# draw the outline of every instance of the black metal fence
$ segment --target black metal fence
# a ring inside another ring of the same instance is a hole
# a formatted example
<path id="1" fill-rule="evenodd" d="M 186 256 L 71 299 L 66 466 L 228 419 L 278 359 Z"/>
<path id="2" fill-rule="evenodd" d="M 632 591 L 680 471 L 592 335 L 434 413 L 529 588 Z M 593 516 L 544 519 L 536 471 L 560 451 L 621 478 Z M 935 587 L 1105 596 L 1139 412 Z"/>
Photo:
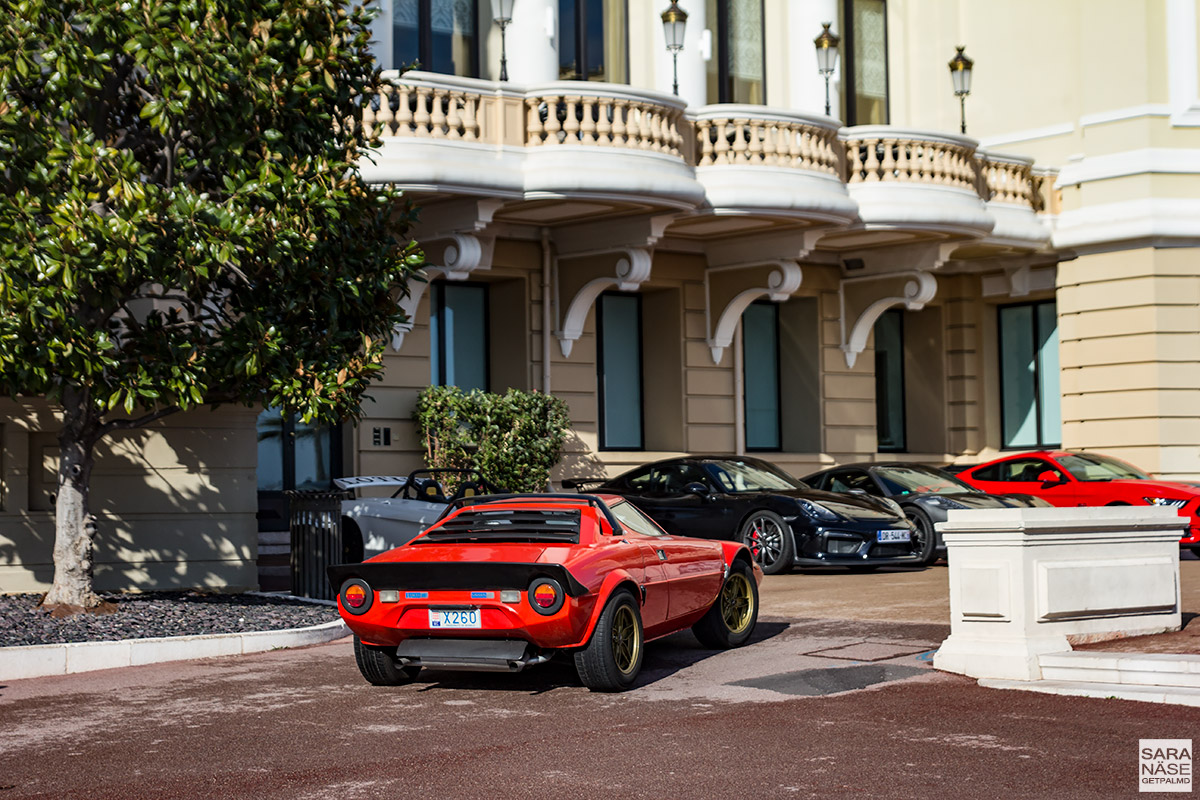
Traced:
<path id="1" fill-rule="evenodd" d="M 335 593 L 328 583 L 326 567 L 344 561 L 341 528 L 341 501 L 347 497 L 344 491 L 298 491 L 287 491 L 290 502 L 291 590 L 294 595 L 330 600 L 334 599 Z"/>

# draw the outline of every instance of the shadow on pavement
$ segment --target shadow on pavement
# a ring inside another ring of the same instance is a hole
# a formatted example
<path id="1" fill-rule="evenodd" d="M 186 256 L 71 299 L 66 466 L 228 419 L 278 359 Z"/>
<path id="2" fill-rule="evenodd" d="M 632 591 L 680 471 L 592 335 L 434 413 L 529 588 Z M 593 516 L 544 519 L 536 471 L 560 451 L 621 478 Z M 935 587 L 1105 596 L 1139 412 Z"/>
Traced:
<path id="1" fill-rule="evenodd" d="M 535 695 L 542 694 L 561 688 L 582 688 L 571 655 L 559 653 L 549 662 L 518 673 L 496 673 L 464 672 L 431 669 L 422 671 L 413 684 L 419 692 L 442 689 L 517 692 Z M 633 688 L 649 685 L 670 676 L 683 669 L 724 652 L 704 648 L 690 631 L 683 631 L 649 643 L 645 647 L 642 669 Z M 778 622 L 759 622 L 747 646 L 775 637 L 787 629 L 789 624 Z"/>

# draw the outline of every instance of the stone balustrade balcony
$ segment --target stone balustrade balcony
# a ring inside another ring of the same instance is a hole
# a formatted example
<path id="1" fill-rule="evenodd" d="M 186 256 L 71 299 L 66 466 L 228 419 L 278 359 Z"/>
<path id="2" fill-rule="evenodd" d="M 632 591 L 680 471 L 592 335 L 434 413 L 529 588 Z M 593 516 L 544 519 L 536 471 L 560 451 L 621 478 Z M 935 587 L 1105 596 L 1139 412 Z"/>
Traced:
<path id="1" fill-rule="evenodd" d="M 363 166 L 364 177 L 426 195 L 491 197 L 512 202 L 549 201 L 622 203 L 646 210 L 737 216 L 751 215 L 861 231 L 913 231 L 922 236 L 995 241 L 1003 246 L 1035 249 L 1048 243 L 1049 231 L 1036 215 L 1043 210 L 1041 183 L 1029 159 L 979 151 L 975 140 L 956 135 L 879 126 L 840 127 L 835 119 L 756 106 L 720 104 L 688 110 L 678 97 L 622 85 L 571 81 L 528 86 L 419 72 L 391 73 L 377 95 L 364 104 L 362 124 L 379 140 L 379 148 Z"/>

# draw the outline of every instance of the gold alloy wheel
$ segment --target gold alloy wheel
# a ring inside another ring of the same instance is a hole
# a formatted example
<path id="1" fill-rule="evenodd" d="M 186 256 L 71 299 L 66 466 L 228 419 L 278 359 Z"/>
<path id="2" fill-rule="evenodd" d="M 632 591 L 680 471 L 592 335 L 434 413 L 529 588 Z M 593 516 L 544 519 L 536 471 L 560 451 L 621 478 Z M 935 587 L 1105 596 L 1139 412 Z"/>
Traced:
<path id="1" fill-rule="evenodd" d="M 721 591 L 721 616 L 728 630 L 733 634 L 742 633 L 750 624 L 753 617 L 754 605 L 753 591 L 748 578 L 742 572 L 734 572 L 729 577 Z"/>
<path id="2" fill-rule="evenodd" d="M 621 673 L 627 675 L 633 671 L 637 664 L 641 644 L 638 632 L 638 622 L 633 610 L 629 605 L 622 605 L 617 609 L 613 619 L 611 638 L 613 655 L 616 666 Z"/>

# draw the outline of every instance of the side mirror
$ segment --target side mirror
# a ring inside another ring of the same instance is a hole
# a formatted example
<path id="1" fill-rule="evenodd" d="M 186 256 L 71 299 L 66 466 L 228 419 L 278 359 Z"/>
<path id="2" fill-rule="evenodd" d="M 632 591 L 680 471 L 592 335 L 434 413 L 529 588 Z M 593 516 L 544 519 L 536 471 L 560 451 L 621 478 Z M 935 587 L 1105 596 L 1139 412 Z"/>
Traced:
<path id="1" fill-rule="evenodd" d="M 1039 474 L 1037 479 L 1041 482 L 1043 488 L 1048 488 L 1066 482 L 1059 473 L 1048 470 Z"/>
<path id="2" fill-rule="evenodd" d="M 685 484 L 683 491 L 687 494 L 694 494 L 704 499 L 708 499 L 710 492 L 709 487 L 703 483 L 696 481 Z"/>

